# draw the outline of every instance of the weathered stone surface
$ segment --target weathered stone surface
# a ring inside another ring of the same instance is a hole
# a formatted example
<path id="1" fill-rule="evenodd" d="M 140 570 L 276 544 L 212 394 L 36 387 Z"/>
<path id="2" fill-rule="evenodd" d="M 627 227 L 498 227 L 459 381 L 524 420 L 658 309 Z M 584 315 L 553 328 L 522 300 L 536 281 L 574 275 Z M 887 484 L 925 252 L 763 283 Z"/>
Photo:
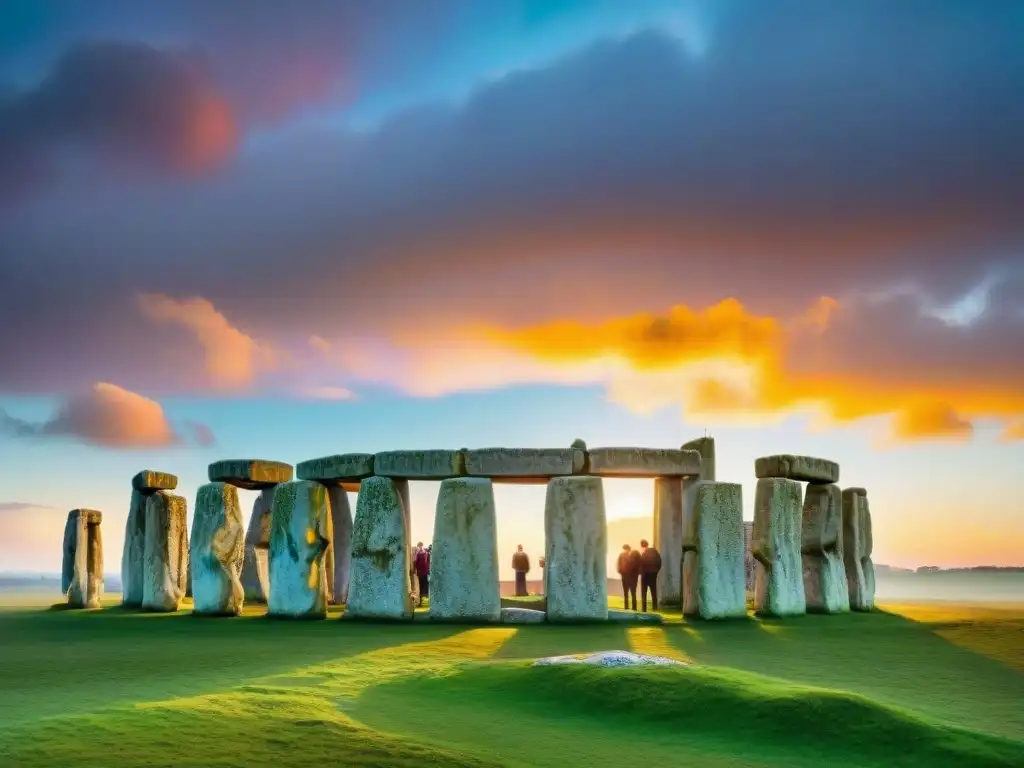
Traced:
<path id="1" fill-rule="evenodd" d="M 400 494 L 390 478 L 372 477 L 363 481 L 358 499 L 353 531 L 351 561 L 351 578 L 345 617 L 352 618 L 392 619 L 407 620 L 413 618 L 413 608 L 410 596 L 410 552 L 408 544 L 405 514 Z"/>
<path id="2" fill-rule="evenodd" d="M 570 448 L 534 449 L 486 448 L 468 451 L 465 456 L 466 473 L 470 476 L 512 480 L 539 481 L 558 476 L 569 475 L 582 470 L 584 463 L 584 452 Z"/>
<path id="3" fill-rule="evenodd" d="M 76 555 L 78 536 L 78 518 L 74 511 L 68 513 L 63 537 L 62 556 L 62 573 L 61 594 L 66 595 L 76 574 Z"/>
<path id="4" fill-rule="evenodd" d="M 223 460 L 209 464 L 208 477 L 210 482 L 225 482 L 240 488 L 252 490 L 262 490 L 291 480 L 293 476 L 293 469 L 291 465 L 283 462 L 257 459 L 239 459 L 237 460 Z"/>
<path id="5" fill-rule="evenodd" d="M 279 485 L 274 490 L 269 556 L 269 573 L 271 586 L 268 602 L 268 614 L 275 617 L 302 618 L 326 618 L 327 604 L 326 554 L 332 540 L 331 519 L 327 490 L 322 484 L 312 481 L 300 480 Z"/>
<path id="6" fill-rule="evenodd" d="M 301 462 L 296 466 L 297 478 L 305 480 L 313 480 L 329 486 L 344 484 L 357 484 L 362 480 L 373 476 L 375 467 L 375 454 L 359 453 L 350 454 L 340 454 L 317 458 Z"/>
<path id="7" fill-rule="evenodd" d="M 778 478 L 762 478 L 756 483 L 755 514 L 751 545 L 752 556 L 762 565 L 756 569 L 755 586 L 755 610 L 759 615 L 780 616 L 800 615 L 806 612 L 801 557 L 802 488 L 797 480 Z"/>
<path id="8" fill-rule="evenodd" d="M 429 614 L 432 619 L 459 621 L 498 621 L 501 617 L 501 603 L 499 587 L 496 515 L 492 482 L 485 478 L 457 478 L 444 480 L 441 484 L 436 508 L 430 574 Z"/>
<path id="9" fill-rule="evenodd" d="M 753 529 L 753 521 L 744 521 L 745 552 L 744 556 L 745 578 L 746 582 L 745 585 L 747 591 L 753 593 L 755 586 L 756 562 L 751 552 L 751 545 Z"/>
<path id="10" fill-rule="evenodd" d="M 87 517 L 88 550 L 87 563 L 88 583 L 86 607 L 93 608 L 99 608 L 104 590 L 104 556 L 101 521 L 101 512 L 89 511 L 93 513 Z"/>
<path id="11" fill-rule="evenodd" d="M 202 615 L 240 615 L 244 602 L 244 591 L 241 584 L 240 577 L 244 554 L 244 533 L 237 489 L 234 485 L 221 482 L 213 482 L 199 487 L 192 525 L 190 566 L 194 603 L 194 613 Z"/>
<path id="12" fill-rule="evenodd" d="M 652 478 L 661 477 L 700 476 L 701 458 L 699 452 L 677 449 L 630 448 L 611 447 L 609 448 L 595 448 L 588 451 L 589 465 L 588 474 L 611 478 L 646 477 Z"/>
<path id="13" fill-rule="evenodd" d="M 654 546 L 662 556 L 663 566 L 657 577 L 657 586 L 660 604 L 667 607 L 681 605 L 681 577 L 683 529 L 683 492 L 682 477 L 665 477 L 654 480 L 654 501 L 653 542 Z"/>
<path id="14" fill-rule="evenodd" d="M 73 608 L 99 608 L 103 590 L 103 556 L 101 530 L 102 513 L 95 510 L 77 509 L 69 512 L 65 528 L 62 570 L 62 587 L 67 596 L 69 606 Z"/>
<path id="15" fill-rule="evenodd" d="M 268 549 L 270 545 L 271 523 L 275 486 L 261 491 L 254 502 L 252 512 L 246 532 L 241 580 L 246 603 L 267 604 L 270 586 Z"/>
<path id="16" fill-rule="evenodd" d="M 716 481 L 716 458 L 715 439 L 712 437 L 702 437 L 686 442 L 680 448 L 685 451 L 693 450 L 698 452 L 701 458 L 700 475 L 700 479 L 708 481 Z"/>
<path id="17" fill-rule="evenodd" d="M 331 512 L 333 540 L 326 556 L 325 570 L 328 575 L 328 603 L 333 604 L 346 603 L 349 591 L 353 521 L 348 493 L 341 487 L 333 486 L 328 488 L 328 496 Z"/>
<path id="18" fill-rule="evenodd" d="M 602 480 L 596 476 L 555 477 L 548 482 L 545 509 L 546 552 L 545 583 L 547 602 L 547 616 L 549 621 L 603 620 L 608 619 L 607 570 L 606 562 L 607 550 L 606 519 Z"/>
<path id="19" fill-rule="evenodd" d="M 757 478 L 781 478 L 814 483 L 837 483 L 839 479 L 839 465 L 835 462 L 813 457 L 789 455 L 776 455 L 755 459 L 755 473 Z"/>
<path id="20" fill-rule="evenodd" d="M 546 622 L 546 615 L 543 611 L 514 607 L 501 608 L 501 622 L 508 624 L 534 624 Z"/>
<path id="21" fill-rule="evenodd" d="M 809 484 L 805 492 L 802 516 L 802 571 L 807 611 L 819 613 L 838 613 L 849 612 L 850 606 L 843 557 L 842 495 L 839 487 L 833 484 Z"/>
<path id="22" fill-rule="evenodd" d="M 627 623 L 657 624 L 661 624 L 665 621 L 659 613 L 645 613 L 628 610 L 608 609 L 608 620 L 616 622 Z"/>
<path id="23" fill-rule="evenodd" d="M 847 583 L 850 608 L 855 611 L 870 611 L 874 606 L 874 568 L 870 555 L 873 545 L 871 529 L 870 512 L 866 492 L 859 488 L 850 488 L 842 490 L 843 556 L 844 567 Z"/>
<path id="24" fill-rule="evenodd" d="M 709 619 L 741 618 L 746 615 L 742 505 L 742 485 L 708 481 L 697 484 L 695 492 L 696 496 L 693 513 L 683 537 L 684 558 L 683 569 L 683 614 Z"/>
<path id="25" fill-rule="evenodd" d="M 177 488 L 178 480 L 177 476 L 169 473 L 151 470 L 142 470 L 133 477 L 132 482 L 132 486 L 134 490 L 147 494 L 155 492 L 159 490 L 173 490 Z"/>
<path id="26" fill-rule="evenodd" d="M 184 597 L 184 575 L 188 568 L 189 556 L 187 544 L 187 506 L 185 498 L 160 490 L 147 497 L 145 512 L 146 513 L 142 609 L 159 612 L 177 612 Z"/>
<path id="27" fill-rule="evenodd" d="M 404 450 L 377 453 L 374 458 L 374 473 L 379 476 L 421 480 L 441 480 L 465 475 L 465 453 L 457 450 Z"/>
<path id="28" fill-rule="evenodd" d="M 122 595 L 122 605 L 129 607 L 141 607 L 143 592 L 145 537 L 145 510 L 146 496 L 143 492 L 133 489 L 126 523 L 121 565 Z"/>

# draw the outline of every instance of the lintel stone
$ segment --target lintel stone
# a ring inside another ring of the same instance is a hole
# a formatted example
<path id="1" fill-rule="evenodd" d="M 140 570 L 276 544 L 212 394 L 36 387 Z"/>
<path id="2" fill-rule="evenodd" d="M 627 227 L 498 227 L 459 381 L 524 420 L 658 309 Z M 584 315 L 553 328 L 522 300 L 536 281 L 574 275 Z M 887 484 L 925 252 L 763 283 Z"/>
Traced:
<path id="1" fill-rule="evenodd" d="M 789 479 L 813 483 L 837 483 L 839 479 L 839 467 L 838 463 L 824 459 L 806 456 L 788 455 L 775 455 L 755 459 L 755 474 L 758 479 L 773 478 Z"/>
<path id="2" fill-rule="evenodd" d="M 589 459 L 589 474 L 608 478 L 646 477 L 650 478 L 663 477 L 699 476 L 701 471 L 701 454 L 695 450 L 611 447 L 590 449 L 588 453 Z"/>
<path id="3" fill-rule="evenodd" d="M 315 481 L 325 485 L 340 485 L 344 486 L 355 484 L 355 488 L 349 487 L 345 489 L 357 491 L 361 480 L 374 476 L 375 468 L 375 455 L 366 453 L 351 453 L 347 454 L 339 454 L 307 460 L 299 463 L 296 468 L 297 479 Z"/>
<path id="4" fill-rule="evenodd" d="M 374 474 L 385 477 L 418 480 L 443 480 L 466 475 L 465 454 L 460 450 L 433 449 L 429 450 L 410 450 L 390 451 L 377 453 L 374 458 Z"/>
<path id="5" fill-rule="evenodd" d="M 518 482 L 544 482 L 553 477 L 571 475 L 583 471 L 585 456 L 583 451 L 571 448 L 532 449 L 528 448 L 485 448 L 467 451 L 465 457 L 466 475 L 478 477 L 492 477 L 495 481 Z"/>
<path id="6" fill-rule="evenodd" d="M 175 490 L 178 483 L 178 476 L 169 473 L 151 470 L 142 470 L 133 477 L 132 482 L 133 489 L 142 493 L 154 493 L 161 490 Z"/>
<path id="7" fill-rule="evenodd" d="M 263 490 L 291 480 L 293 475 L 292 465 L 282 462 L 256 459 L 220 460 L 210 464 L 208 470 L 208 478 L 211 483 L 224 482 L 247 490 Z"/>

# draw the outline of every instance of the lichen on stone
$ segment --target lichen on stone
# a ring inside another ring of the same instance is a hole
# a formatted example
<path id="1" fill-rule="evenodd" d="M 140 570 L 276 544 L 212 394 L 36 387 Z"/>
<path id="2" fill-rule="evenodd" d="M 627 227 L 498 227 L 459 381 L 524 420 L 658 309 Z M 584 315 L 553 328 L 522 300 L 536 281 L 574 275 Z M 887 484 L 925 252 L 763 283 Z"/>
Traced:
<path id="1" fill-rule="evenodd" d="M 346 614 L 348 618 L 411 619 L 413 614 L 410 592 L 410 559 L 405 512 L 401 497 L 395 483 L 390 478 L 372 477 L 364 481 L 358 498 L 352 537 L 351 574 Z"/>
<path id="2" fill-rule="evenodd" d="M 763 478 L 758 480 L 755 501 L 755 515 L 751 546 L 752 553 L 761 565 L 757 570 L 755 586 L 755 610 L 759 615 L 778 616 L 801 615 L 807 610 L 803 579 L 801 552 L 802 489 L 797 480 L 778 478 Z"/>
<path id="3" fill-rule="evenodd" d="M 228 616 L 240 614 L 244 603 L 244 592 L 240 579 L 244 555 L 244 531 L 236 486 L 227 483 L 213 482 L 199 487 L 192 526 L 190 567 L 195 614 Z"/>
<path id="4" fill-rule="evenodd" d="M 317 482 L 300 480 L 277 486 L 274 493 L 269 553 L 269 574 L 271 587 L 268 602 L 268 614 L 277 617 L 302 618 L 326 618 L 327 596 L 325 557 L 332 537 L 330 512 L 326 488 Z"/>
<path id="5" fill-rule="evenodd" d="M 600 477 L 556 477 L 548 482 L 545 509 L 546 559 L 545 576 L 548 621 L 606 620 L 608 616 L 606 559 L 607 539 L 603 485 Z"/>
<path id="6" fill-rule="evenodd" d="M 147 497 L 145 511 L 146 527 L 143 567 L 143 587 L 141 607 L 146 610 L 160 612 L 177 612 L 184 595 L 182 572 L 189 567 L 187 546 L 183 547 L 187 522 L 187 505 L 184 498 L 164 491 L 158 491 Z"/>

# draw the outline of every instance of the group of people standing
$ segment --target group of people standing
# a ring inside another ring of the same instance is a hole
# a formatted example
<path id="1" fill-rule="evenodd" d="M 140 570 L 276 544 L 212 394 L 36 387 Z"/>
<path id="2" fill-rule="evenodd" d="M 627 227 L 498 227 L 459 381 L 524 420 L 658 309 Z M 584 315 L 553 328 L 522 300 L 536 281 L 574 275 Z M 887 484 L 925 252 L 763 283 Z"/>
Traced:
<path id="1" fill-rule="evenodd" d="M 629 544 L 624 544 L 617 562 L 617 570 L 621 578 L 625 609 L 630 610 L 630 597 L 632 601 L 632 610 L 637 610 L 637 587 L 639 582 L 641 594 L 641 611 L 647 612 L 647 597 L 649 592 L 651 597 L 651 611 L 657 611 L 657 576 L 662 567 L 662 557 L 655 547 L 650 547 L 647 539 L 642 539 L 639 550 L 632 549 Z"/>

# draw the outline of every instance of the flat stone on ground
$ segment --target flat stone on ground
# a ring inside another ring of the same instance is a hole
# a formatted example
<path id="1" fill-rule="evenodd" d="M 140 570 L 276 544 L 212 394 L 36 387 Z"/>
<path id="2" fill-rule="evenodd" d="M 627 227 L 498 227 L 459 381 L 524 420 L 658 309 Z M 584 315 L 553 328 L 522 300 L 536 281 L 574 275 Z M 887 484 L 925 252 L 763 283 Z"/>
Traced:
<path id="1" fill-rule="evenodd" d="M 697 484 L 693 512 L 683 536 L 684 561 L 683 574 L 683 614 L 709 619 L 744 618 L 746 614 L 744 555 L 745 546 L 742 513 L 742 486 L 738 484 L 706 481 Z"/>
<path id="2" fill-rule="evenodd" d="M 699 476 L 701 471 L 701 457 L 697 451 L 676 449 L 632 448 L 611 447 L 607 448 L 593 448 L 588 451 L 589 463 L 589 474 L 609 478 L 627 478 L 632 477 L 643 478 L 692 476 Z"/>
<path id="3" fill-rule="evenodd" d="M 326 618 L 327 604 L 327 591 L 326 556 L 332 537 L 330 510 L 326 486 L 314 481 L 299 480 L 278 485 L 274 490 L 269 553 L 269 575 L 271 587 L 268 599 L 268 615 L 276 617 L 301 618 Z"/>
<path id="4" fill-rule="evenodd" d="M 762 478 L 757 481 L 755 501 L 755 515 L 751 543 L 752 556 L 762 565 L 756 569 L 755 586 L 755 610 L 759 615 L 780 616 L 800 615 L 806 613 L 806 600 L 803 582 L 801 550 L 802 488 L 796 479 Z"/>
<path id="5" fill-rule="evenodd" d="M 665 621 L 659 613 L 646 613 L 627 610 L 608 609 L 608 620 L 616 622 L 627 623 L 656 624 L 661 624 Z"/>
<path id="6" fill-rule="evenodd" d="M 436 509 L 430 568 L 429 613 L 431 618 L 441 620 L 497 622 L 501 617 L 496 515 L 492 481 L 486 478 L 451 478 L 441 483 Z"/>
<path id="7" fill-rule="evenodd" d="M 312 459 L 301 462 L 296 466 L 296 474 L 298 479 L 316 481 L 326 485 L 357 484 L 362 480 L 373 476 L 375 467 L 375 454 L 359 453 L 339 454 Z"/>
<path id="8" fill-rule="evenodd" d="M 458 450 L 434 449 L 436 450 L 409 450 L 380 452 L 374 456 L 374 473 L 379 476 L 420 480 L 442 480 L 465 475 L 465 454 Z"/>
<path id="9" fill-rule="evenodd" d="M 780 478 L 813 483 L 837 483 L 839 479 L 839 466 L 836 462 L 808 456 L 784 455 L 775 455 L 755 459 L 755 473 L 757 478 Z"/>
<path id="10" fill-rule="evenodd" d="M 512 607 L 506 607 L 501 609 L 501 622 L 507 624 L 531 624 L 542 623 L 546 621 L 546 614 L 542 611 L 524 608 Z"/>
<path id="11" fill-rule="evenodd" d="M 242 459 L 240 460 L 223 460 L 209 464 L 208 477 L 210 482 L 226 482 L 240 488 L 251 490 L 262 490 L 291 480 L 293 476 L 293 469 L 291 465 L 283 462 L 257 459 Z"/>
<path id="12" fill-rule="evenodd" d="M 145 552 L 144 557 L 142 609 L 157 612 L 174 612 L 178 610 L 185 591 L 184 574 L 188 567 L 187 524 L 187 504 L 185 498 L 163 491 L 159 491 L 147 497 L 145 512 L 146 516 Z"/>
<path id="13" fill-rule="evenodd" d="M 178 482 L 178 476 L 169 473 L 151 470 L 142 470 L 133 477 L 132 482 L 133 489 L 144 493 L 151 493 L 160 490 L 176 490 Z"/>
<path id="14" fill-rule="evenodd" d="M 544 577 L 548 621 L 608 620 L 607 569 L 607 537 L 605 508 L 602 479 L 598 477 L 576 476 L 554 478 L 548 482 L 545 509 L 546 560 Z"/>
<path id="15" fill-rule="evenodd" d="M 244 592 L 240 579 L 244 555 L 244 532 L 237 488 L 231 484 L 213 481 L 198 488 L 191 535 L 190 569 L 195 615 L 229 616 L 240 615 L 244 604 Z"/>
<path id="16" fill-rule="evenodd" d="M 466 472 L 469 476 L 528 481 L 540 481 L 581 471 L 584 465 L 584 452 L 571 448 L 531 449 L 524 448 L 486 448 L 467 451 L 465 457 Z"/>

